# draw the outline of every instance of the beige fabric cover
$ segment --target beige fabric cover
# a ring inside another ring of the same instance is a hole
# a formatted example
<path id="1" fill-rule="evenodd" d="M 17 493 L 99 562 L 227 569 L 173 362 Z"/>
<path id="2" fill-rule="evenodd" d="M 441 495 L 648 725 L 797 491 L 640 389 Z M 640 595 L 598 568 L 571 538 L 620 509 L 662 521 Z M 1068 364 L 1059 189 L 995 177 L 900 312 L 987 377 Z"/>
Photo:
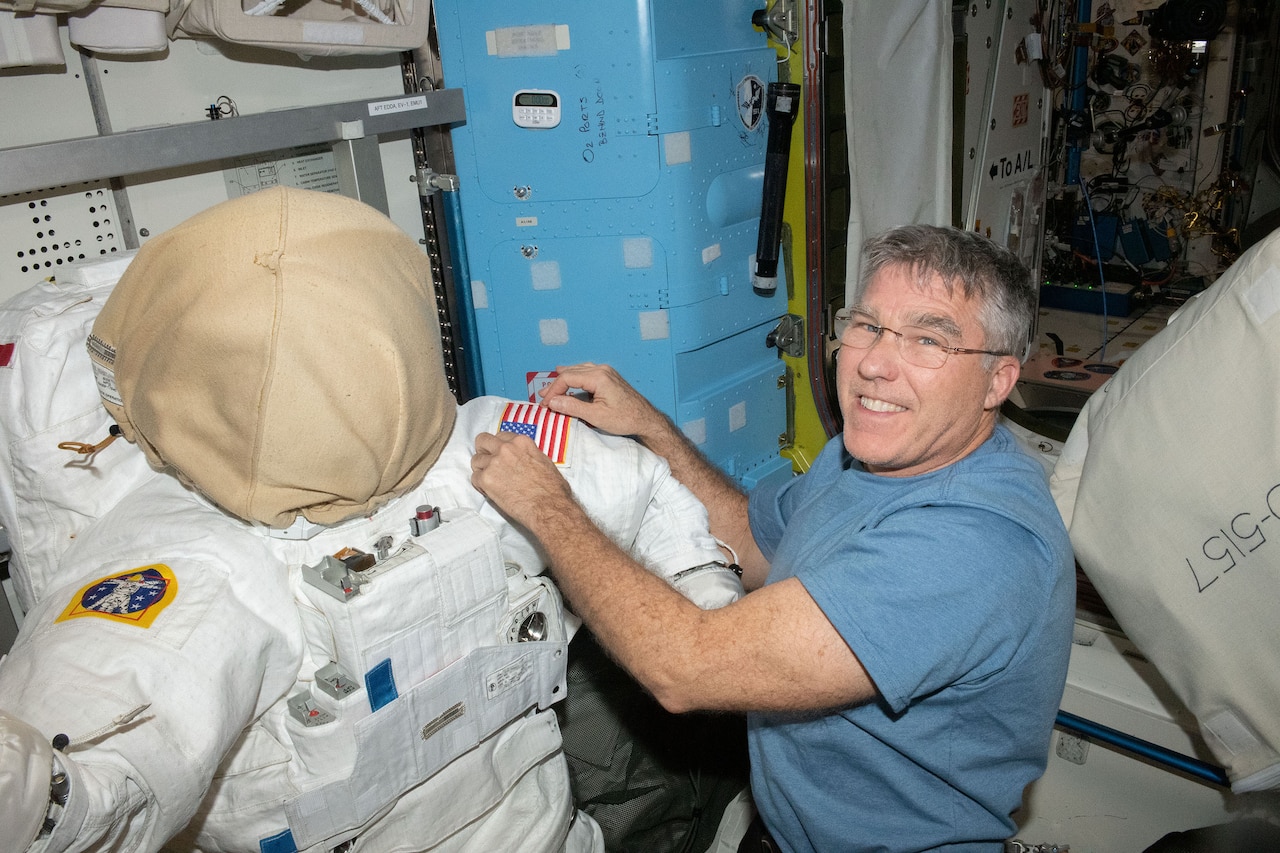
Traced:
<path id="1" fill-rule="evenodd" d="M 1194 714 L 1217 762 L 1226 769 L 1235 792 L 1280 787 L 1280 596 L 1280 235 L 1279 231 L 1248 251 L 1207 291 L 1189 304 L 1090 398 L 1071 433 L 1051 480 L 1054 496 L 1067 523 L 1078 560 L 1125 631 Z"/>
<path id="2" fill-rule="evenodd" d="M 371 17 L 354 1 L 334 2 L 330 0 L 305 0 L 284 4 L 285 14 L 248 16 L 244 11 L 258 5 L 258 0 L 175 0 L 167 18 L 171 37 L 216 38 L 227 42 L 284 50 L 307 56 L 381 54 L 418 49 L 426 44 L 429 32 L 430 0 L 372 0 L 372 4 L 394 23 L 382 23 Z"/>
<path id="3" fill-rule="evenodd" d="M 155 30 L 162 25 L 168 37 L 208 39 L 292 52 L 304 56 L 354 55 L 380 55 L 412 50 L 425 46 L 429 36 L 430 0 L 366 0 L 389 24 L 362 8 L 359 0 L 306 0 L 284 3 L 273 14 L 249 15 L 245 11 L 259 6 L 259 0 L 0 0 L 0 10 L 54 14 L 113 7 L 159 12 L 160 19 L 144 21 L 141 33 L 123 31 L 118 16 L 96 22 L 83 46 L 118 55 L 157 51 Z M 113 37 L 112 28 L 120 29 L 118 38 Z"/>
<path id="4" fill-rule="evenodd" d="M 70 43 L 81 49 L 107 55 L 143 55 L 160 53 L 168 48 L 166 20 L 170 0 L 0 0 L 0 67 L 65 65 L 55 14 L 70 13 L 66 21 Z M 5 10 L 15 10 L 17 17 Z"/>
<path id="5" fill-rule="evenodd" d="M 17 13 L 0 7 L 0 69 L 18 67 L 65 66 L 62 44 L 59 38 L 57 17 L 52 14 Z"/>
<path id="6" fill-rule="evenodd" d="M 79 49 L 105 55 L 144 55 L 157 54 L 167 50 L 169 42 L 163 11 L 104 5 L 98 5 L 67 16 L 68 38 L 71 44 Z"/>
<path id="7" fill-rule="evenodd" d="M 278 187 L 214 206 L 146 243 L 120 280 L 94 324 L 90 348 L 104 401 L 129 440 L 138 442 L 154 465 L 167 465 L 225 509 L 242 518 L 284 528 L 299 514 L 324 525 L 369 512 L 416 485 L 440 453 L 454 422 L 457 407 L 444 379 L 436 306 L 427 259 L 415 241 L 373 208 L 342 196 Z"/>
<path id="8" fill-rule="evenodd" d="M 9 9 L 24 13 L 33 11 L 47 14 L 79 11 L 93 7 L 116 7 L 155 11 L 164 13 L 169 10 L 170 0 L 0 0 L 0 9 Z"/>

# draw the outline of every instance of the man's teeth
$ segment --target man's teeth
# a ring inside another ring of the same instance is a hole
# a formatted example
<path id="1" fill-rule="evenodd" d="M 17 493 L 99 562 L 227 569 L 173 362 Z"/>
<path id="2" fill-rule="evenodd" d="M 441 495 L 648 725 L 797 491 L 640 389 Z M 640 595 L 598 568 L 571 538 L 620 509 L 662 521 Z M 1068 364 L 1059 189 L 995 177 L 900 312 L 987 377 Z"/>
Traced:
<path id="1" fill-rule="evenodd" d="M 861 405 L 867 409 L 876 412 L 897 412 L 906 411 L 905 407 L 893 404 L 888 402 L 867 397 L 861 397 Z"/>

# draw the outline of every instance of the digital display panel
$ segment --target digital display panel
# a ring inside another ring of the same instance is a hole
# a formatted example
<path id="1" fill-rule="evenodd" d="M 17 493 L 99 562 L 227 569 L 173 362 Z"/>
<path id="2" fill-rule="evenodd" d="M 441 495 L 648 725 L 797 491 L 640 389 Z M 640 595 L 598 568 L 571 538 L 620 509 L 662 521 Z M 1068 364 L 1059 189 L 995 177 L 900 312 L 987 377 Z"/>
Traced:
<path id="1" fill-rule="evenodd" d="M 551 93 L 519 92 L 515 97 L 515 103 L 519 106 L 527 106 L 550 107 L 556 105 L 556 97 Z"/>

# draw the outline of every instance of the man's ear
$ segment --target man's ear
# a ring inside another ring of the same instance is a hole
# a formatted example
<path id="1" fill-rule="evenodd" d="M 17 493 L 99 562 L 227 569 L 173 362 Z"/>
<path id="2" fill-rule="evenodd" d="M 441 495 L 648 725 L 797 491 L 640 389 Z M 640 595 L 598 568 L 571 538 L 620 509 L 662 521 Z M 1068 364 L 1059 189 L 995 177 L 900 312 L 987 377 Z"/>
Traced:
<path id="1" fill-rule="evenodd" d="M 1011 356 L 1001 356 L 992 371 L 990 383 L 984 405 L 984 410 L 993 410 L 998 408 L 1012 392 L 1020 376 L 1021 366 L 1017 359 Z"/>

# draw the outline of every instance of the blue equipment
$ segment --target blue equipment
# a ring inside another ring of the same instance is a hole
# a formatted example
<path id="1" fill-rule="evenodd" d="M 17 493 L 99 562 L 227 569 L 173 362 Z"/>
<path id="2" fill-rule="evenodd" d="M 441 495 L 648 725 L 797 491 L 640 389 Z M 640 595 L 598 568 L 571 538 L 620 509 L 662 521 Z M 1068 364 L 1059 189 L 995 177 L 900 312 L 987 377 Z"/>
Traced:
<path id="1" fill-rule="evenodd" d="M 667 0 L 537 0 L 516 4 L 494 0 L 436 0 L 444 84 L 465 90 L 467 121 L 451 128 L 469 281 L 459 281 L 478 342 L 482 393 L 529 399 L 557 366 L 582 361 L 608 362 L 686 431 L 713 462 L 748 486 L 770 476 L 790 476 L 790 463 L 777 453 L 787 427 L 785 365 L 766 340 L 787 308 L 786 264 L 779 264 L 777 290 L 760 294 L 752 290 L 769 132 L 765 96 L 777 66 L 777 55 L 751 21 L 757 3 L 729 0 L 690 3 Z"/>

